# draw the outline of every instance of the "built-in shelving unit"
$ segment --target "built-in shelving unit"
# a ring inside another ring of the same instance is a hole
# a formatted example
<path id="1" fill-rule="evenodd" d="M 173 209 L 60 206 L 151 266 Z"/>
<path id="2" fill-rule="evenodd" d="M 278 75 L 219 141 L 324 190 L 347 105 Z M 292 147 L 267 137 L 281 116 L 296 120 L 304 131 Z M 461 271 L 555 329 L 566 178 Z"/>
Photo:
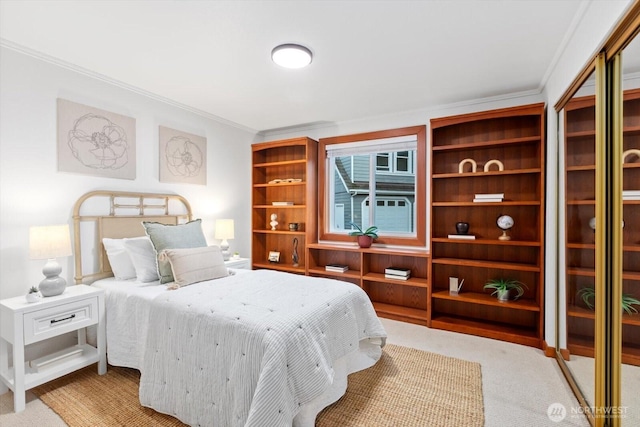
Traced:
<path id="1" fill-rule="evenodd" d="M 353 283 L 363 288 L 370 298 L 379 316 L 424 325 L 428 324 L 428 285 L 429 253 L 425 250 L 398 250 L 383 248 L 360 248 L 356 246 L 320 244 L 311 244 L 306 246 L 308 251 L 307 275 L 329 277 Z M 385 278 L 385 268 L 393 267 L 410 270 L 410 277 L 406 280 Z M 331 264 L 347 265 L 348 270 L 344 272 L 327 271 L 325 267 Z"/>
<path id="2" fill-rule="evenodd" d="M 285 140 L 261 143 L 252 145 L 252 267 L 278 270 L 301 274 L 305 274 L 306 264 L 306 244 L 317 241 L 317 141 L 307 138 L 297 138 Z M 294 239 L 297 239 L 298 266 L 293 263 Z M 269 252 L 279 252 L 279 262 L 269 262 Z M 277 225 L 273 231 L 271 224 L 271 214 L 276 214 Z M 289 227 L 289 223 L 298 223 L 298 229 L 292 231 Z M 292 204 L 275 206 L 274 202 L 288 203 Z"/>
<path id="3" fill-rule="evenodd" d="M 595 100 L 592 95 L 573 99 L 564 107 L 565 177 L 565 223 L 567 347 L 565 355 L 573 354 L 594 357 L 594 336 L 595 314 L 584 302 L 579 293 L 582 288 L 595 288 L 595 234 L 588 221 L 595 216 L 596 151 L 595 142 Z M 623 254 L 622 293 L 640 299 L 640 200 L 623 200 L 623 217 L 625 224 L 623 231 Z M 640 149 L 640 90 L 625 90 L 623 108 L 623 150 Z M 622 363 L 640 365 L 640 314 L 622 314 Z M 640 158 L 632 154 L 623 165 L 623 190 L 640 190 Z"/>
<path id="4" fill-rule="evenodd" d="M 544 103 L 431 120 L 432 143 L 431 186 L 431 285 L 428 289 L 429 315 L 428 326 L 492 338 L 538 347 L 542 347 L 544 312 Z M 517 301 L 500 302 L 483 289 L 485 282 L 497 278 L 515 279 L 527 285 L 526 293 Z M 516 223 L 509 232 L 511 240 L 498 240 L 502 233 L 495 223 L 499 215 L 510 215 Z M 469 223 L 469 234 L 476 236 L 474 240 L 451 239 L 447 236 L 457 233 L 455 226 L 458 221 Z M 473 201 L 476 194 L 503 193 L 505 198 L 499 202 L 478 203 Z M 458 295 L 449 295 L 449 277 L 466 280 Z M 494 165 L 485 172 L 483 166 L 491 160 L 499 160 L 505 167 L 501 171 Z M 472 170 L 469 162 L 460 170 L 460 163 L 471 158 L 477 165 L 476 171 Z"/>

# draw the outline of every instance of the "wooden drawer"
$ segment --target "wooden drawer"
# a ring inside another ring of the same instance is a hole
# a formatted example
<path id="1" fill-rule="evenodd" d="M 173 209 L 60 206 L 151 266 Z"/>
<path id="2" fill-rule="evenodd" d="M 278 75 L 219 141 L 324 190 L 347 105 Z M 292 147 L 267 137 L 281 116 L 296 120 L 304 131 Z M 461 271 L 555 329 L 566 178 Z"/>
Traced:
<path id="1" fill-rule="evenodd" d="M 56 336 L 98 323 L 98 297 L 92 297 L 86 299 L 24 314 L 24 339 L 25 345 Z"/>

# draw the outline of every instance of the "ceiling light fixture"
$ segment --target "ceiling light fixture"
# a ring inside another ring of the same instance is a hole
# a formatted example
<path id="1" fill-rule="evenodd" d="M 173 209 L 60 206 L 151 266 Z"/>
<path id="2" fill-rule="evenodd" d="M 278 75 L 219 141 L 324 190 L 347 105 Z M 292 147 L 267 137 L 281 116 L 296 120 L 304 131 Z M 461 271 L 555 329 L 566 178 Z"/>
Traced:
<path id="1" fill-rule="evenodd" d="M 312 52 L 307 48 L 301 45 L 295 44 L 283 44 L 273 48 L 271 55 L 273 61 L 280 66 L 293 69 L 302 68 L 308 65 L 312 62 Z"/>

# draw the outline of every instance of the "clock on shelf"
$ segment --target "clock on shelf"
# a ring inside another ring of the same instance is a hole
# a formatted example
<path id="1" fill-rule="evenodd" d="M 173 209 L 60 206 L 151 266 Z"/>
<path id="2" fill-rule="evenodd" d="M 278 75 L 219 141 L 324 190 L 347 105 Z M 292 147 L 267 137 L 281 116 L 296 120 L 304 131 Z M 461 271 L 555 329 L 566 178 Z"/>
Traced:
<path id="1" fill-rule="evenodd" d="M 506 232 L 513 227 L 514 221 L 512 217 L 508 215 L 500 215 L 497 219 L 496 223 L 499 228 L 504 232 L 498 239 L 504 241 L 510 240 L 512 238 Z"/>

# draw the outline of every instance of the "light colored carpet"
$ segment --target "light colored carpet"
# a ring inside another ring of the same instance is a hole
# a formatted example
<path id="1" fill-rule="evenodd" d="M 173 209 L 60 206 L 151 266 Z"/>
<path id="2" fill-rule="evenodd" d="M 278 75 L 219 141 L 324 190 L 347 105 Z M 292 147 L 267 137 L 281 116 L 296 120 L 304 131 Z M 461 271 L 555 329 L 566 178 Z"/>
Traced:
<path id="1" fill-rule="evenodd" d="M 389 345 L 384 348 L 382 358 L 373 368 L 350 375 L 346 395 L 319 415 L 316 425 L 320 427 L 378 426 L 409 427 L 421 426 L 464 427 L 479 427 L 484 425 L 481 370 L 480 364 L 409 348 Z M 99 376 L 93 366 L 35 388 L 33 392 L 52 409 L 71 427 L 82 427 L 91 425 L 114 426 L 152 425 L 159 426 L 180 426 L 184 424 L 171 417 L 140 406 L 138 399 L 139 374 L 137 370 L 109 367 L 107 375 Z"/>
<path id="2" fill-rule="evenodd" d="M 552 422 L 547 415 L 549 404 L 562 403 L 569 412 L 579 405 L 555 360 L 544 356 L 541 350 L 529 347 L 463 334 L 433 329 L 383 318 L 381 320 L 388 334 L 388 343 L 417 349 L 480 363 L 482 367 L 482 380 L 484 404 L 485 427 L 591 427 L 585 417 L 570 414 L 560 423 Z M 0 426 L 23 427 L 39 426 L 44 427 L 67 427 L 61 418 L 28 391 L 27 396 L 27 409 L 19 414 L 13 413 L 13 395 L 10 391 L 0 396 Z M 640 388 L 636 388 L 634 393 L 640 395 Z M 623 421 L 623 426 L 632 426 Z"/>

